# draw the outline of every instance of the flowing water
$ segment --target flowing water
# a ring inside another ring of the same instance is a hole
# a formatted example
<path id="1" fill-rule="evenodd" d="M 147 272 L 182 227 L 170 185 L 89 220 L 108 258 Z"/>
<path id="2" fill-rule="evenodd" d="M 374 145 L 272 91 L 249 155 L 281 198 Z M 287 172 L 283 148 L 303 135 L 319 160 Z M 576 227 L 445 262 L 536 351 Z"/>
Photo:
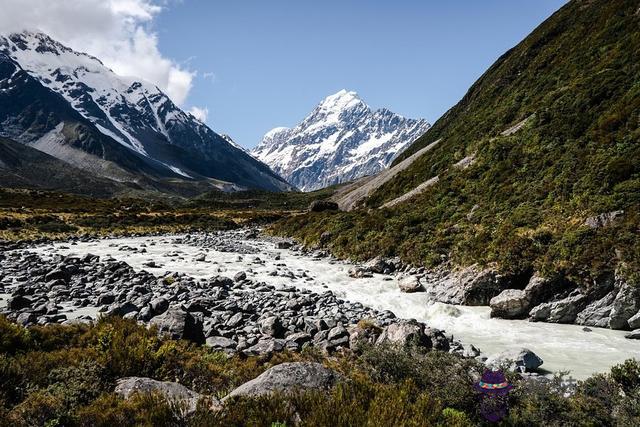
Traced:
<path id="1" fill-rule="evenodd" d="M 607 371 L 610 366 L 632 357 L 640 358 L 640 341 L 624 339 L 625 332 L 596 328 L 587 333 L 581 326 L 529 322 L 525 320 L 506 320 L 489 318 L 490 307 L 454 306 L 430 301 L 424 293 L 405 294 L 398 290 L 396 281 L 392 276 L 378 275 L 370 278 L 354 279 L 346 274 L 352 264 L 325 258 L 315 258 L 293 251 L 275 248 L 272 242 L 261 240 L 241 240 L 240 234 L 228 233 L 229 239 L 256 248 L 259 252 L 250 255 L 220 251 L 174 242 L 174 236 L 123 238 L 79 243 L 75 245 L 60 243 L 39 247 L 32 250 L 46 256 L 57 253 L 66 255 L 91 253 L 102 257 L 109 256 L 127 263 L 136 269 L 144 269 L 160 276 L 168 272 L 181 272 L 196 278 L 208 278 L 219 274 L 231 277 L 237 272 L 246 271 L 248 278 L 273 284 L 286 284 L 321 292 L 329 289 L 343 299 L 359 302 L 380 310 L 391 310 L 399 317 L 416 319 L 454 335 L 458 339 L 475 345 L 487 355 L 508 349 L 526 347 L 538 354 L 544 361 L 543 368 L 549 371 L 570 371 L 570 375 L 578 380 L 594 373 Z M 118 250 L 124 246 L 146 249 L 146 253 Z M 143 265 L 152 260 L 160 266 L 152 268 Z M 206 261 L 194 261 L 200 254 L 206 254 Z"/>

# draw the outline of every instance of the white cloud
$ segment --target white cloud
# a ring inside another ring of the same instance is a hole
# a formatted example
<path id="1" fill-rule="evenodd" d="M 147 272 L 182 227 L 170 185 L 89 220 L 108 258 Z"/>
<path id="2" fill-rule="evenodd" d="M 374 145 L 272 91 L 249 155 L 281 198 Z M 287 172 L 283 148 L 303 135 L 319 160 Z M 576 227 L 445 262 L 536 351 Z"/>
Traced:
<path id="1" fill-rule="evenodd" d="M 193 106 L 189 111 L 189 113 L 195 117 L 195 118 L 204 123 L 206 122 L 209 113 L 208 108 L 204 107 L 205 108 L 196 107 L 198 106 Z"/>
<path id="2" fill-rule="evenodd" d="M 73 49 L 88 53 L 98 58 L 119 75 L 139 77 L 155 84 L 168 94 L 176 104 L 183 104 L 192 86 L 196 73 L 187 69 L 161 54 L 158 47 L 158 39 L 152 28 L 154 18 L 162 9 L 159 3 L 165 4 L 167 0 L 2 0 L 2 9 L 0 13 L 0 32 L 5 33 L 26 30 L 42 31 Z"/>

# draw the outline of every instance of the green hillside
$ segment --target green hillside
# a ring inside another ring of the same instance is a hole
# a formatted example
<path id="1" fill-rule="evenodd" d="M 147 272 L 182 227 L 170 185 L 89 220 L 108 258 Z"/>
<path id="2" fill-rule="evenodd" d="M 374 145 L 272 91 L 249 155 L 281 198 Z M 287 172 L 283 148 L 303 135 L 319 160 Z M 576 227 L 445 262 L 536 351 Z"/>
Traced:
<path id="1" fill-rule="evenodd" d="M 574 0 L 564 6 L 517 46 L 503 55 L 469 90 L 467 94 L 396 161 L 400 161 L 433 141 L 441 139 L 437 146 L 369 197 L 363 209 L 347 213 L 317 213 L 291 218 L 274 226 L 274 232 L 293 235 L 312 245 L 318 243 L 323 232 L 332 233 L 322 241 L 338 256 L 366 259 L 378 255 L 397 255 L 414 264 L 432 266 L 449 259 L 456 265 L 495 262 L 505 271 L 516 273 L 534 270 L 560 272 L 579 282 L 622 266 L 628 272 L 640 271 L 640 46 L 640 3 L 636 0 Z M 384 203 L 396 198 L 436 175 L 441 180 L 421 194 L 392 208 L 377 209 Z M 593 228 L 584 224 L 590 216 L 621 210 L 625 212 L 606 227 Z M 522 128 L 508 136 L 502 132 L 527 119 Z M 466 157 L 474 159 L 467 169 L 453 166 Z"/>

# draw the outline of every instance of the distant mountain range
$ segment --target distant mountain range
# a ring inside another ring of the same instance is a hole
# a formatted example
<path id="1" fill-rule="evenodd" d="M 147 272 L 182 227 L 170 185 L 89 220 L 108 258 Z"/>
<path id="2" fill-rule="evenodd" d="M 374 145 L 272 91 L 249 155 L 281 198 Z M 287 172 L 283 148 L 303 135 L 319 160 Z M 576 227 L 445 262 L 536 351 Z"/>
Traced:
<path id="1" fill-rule="evenodd" d="M 355 92 L 341 91 L 324 99 L 300 124 L 293 128 L 278 127 L 268 132 L 259 144 L 252 152 L 253 156 L 267 164 L 289 182 L 305 192 L 352 180 L 367 175 L 374 174 L 385 168 L 406 148 L 429 129 L 430 125 L 424 120 L 408 119 L 385 109 L 373 110 L 359 98 Z"/>
<path id="2" fill-rule="evenodd" d="M 0 137 L 15 141 L 45 153 L 65 163 L 48 162 L 52 166 L 69 165 L 103 182 L 111 180 L 113 189 L 149 190 L 190 195 L 214 188 L 227 190 L 254 188 L 276 191 L 292 190 L 292 186 L 262 163 L 237 146 L 229 137 L 219 135 L 193 116 L 181 110 L 157 87 L 144 81 L 118 76 L 94 57 L 74 51 L 42 33 L 24 32 L 0 37 Z M 32 186 L 44 188 L 54 187 L 53 183 L 39 180 L 34 177 L 23 176 L 15 182 L 30 182 Z M 15 162 L 0 160 L 5 174 L 11 172 L 8 166 Z M 23 164 L 20 173 L 27 175 L 30 169 Z"/>

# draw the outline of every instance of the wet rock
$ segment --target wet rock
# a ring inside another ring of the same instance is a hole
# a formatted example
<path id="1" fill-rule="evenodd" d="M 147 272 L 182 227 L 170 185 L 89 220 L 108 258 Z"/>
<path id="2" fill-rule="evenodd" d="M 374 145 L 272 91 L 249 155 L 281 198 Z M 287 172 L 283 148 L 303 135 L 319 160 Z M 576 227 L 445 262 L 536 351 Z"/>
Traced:
<path id="1" fill-rule="evenodd" d="M 612 329 L 629 329 L 628 320 L 638 312 L 640 308 L 638 301 L 639 297 L 639 292 L 637 288 L 625 283 L 621 283 L 619 286 L 619 290 L 612 305 L 609 321 L 609 327 Z"/>
<path id="2" fill-rule="evenodd" d="M 192 341 L 196 343 L 201 344 L 205 342 L 203 331 L 202 323 L 195 317 L 192 314 L 178 308 L 169 308 L 166 312 L 151 319 L 150 326 L 154 326 L 158 328 L 158 335 L 177 340 L 183 339 Z"/>
<path id="3" fill-rule="evenodd" d="M 410 276 L 399 279 L 398 286 L 401 292 L 407 293 L 424 292 L 424 288 L 420 281 L 418 277 L 414 276 Z"/>
<path id="4" fill-rule="evenodd" d="M 329 390 L 333 387 L 341 380 L 341 376 L 336 372 L 318 363 L 306 362 L 294 362 L 292 363 L 283 363 L 275 366 L 269 369 L 256 378 L 248 382 L 243 384 L 231 392 L 222 400 L 225 402 L 234 397 L 253 397 L 262 396 L 277 392 L 280 393 L 291 393 L 297 391 L 305 391 L 314 390 L 325 391 Z"/>
<path id="5" fill-rule="evenodd" d="M 640 339 L 640 329 L 635 329 L 629 333 L 625 334 L 625 338 L 630 339 Z"/>
<path id="6" fill-rule="evenodd" d="M 569 296 L 560 300 L 541 304 L 533 308 L 529 314 L 531 321 L 543 321 L 555 323 L 572 323 L 576 320 L 577 316 L 584 308 L 587 302 L 587 297 L 578 290 L 574 290 Z"/>
<path id="7" fill-rule="evenodd" d="M 387 260 L 382 257 L 375 257 L 375 258 L 367 262 L 364 267 L 371 272 L 381 274 L 388 274 L 394 271 L 395 267 L 394 265 L 387 262 Z"/>
<path id="8" fill-rule="evenodd" d="M 510 370 L 518 372 L 528 372 L 537 369 L 543 364 L 543 360 L 532 351 L 525 348 L 521 348 L 519 349 L 509 350 L 494 354 L 488 357 L 484 364 L 488 367 L 496 369 L 505 367 Z"/>
<path id="9" fill-rule="evenodd" d="M 586 308 L 577 315 L 575 323 L 582 325 L 607 328 L 609 324 L 609 318 L 617 292 L 615 291 L 611 291 L 601 299 L 594 301 L 585 307 Z"/>
<path id="10" fill-rule="evenodd" d="M 525 317 L 527 315 L 531 301 L 530 297 L 524 290 L 512 289 L 506 289 L 490 300 L 489 304 L 491 308 L 491 317 L 495 317 L 512 319 Z"/>
<path id="11" fill-rule="evenodd" d="M 348 271 L 348 275 L 353 278 L 361 278 L 372 277 L 372 273 L 365 268 L 358 266 L 357 266 L 350 268 Z"/>

